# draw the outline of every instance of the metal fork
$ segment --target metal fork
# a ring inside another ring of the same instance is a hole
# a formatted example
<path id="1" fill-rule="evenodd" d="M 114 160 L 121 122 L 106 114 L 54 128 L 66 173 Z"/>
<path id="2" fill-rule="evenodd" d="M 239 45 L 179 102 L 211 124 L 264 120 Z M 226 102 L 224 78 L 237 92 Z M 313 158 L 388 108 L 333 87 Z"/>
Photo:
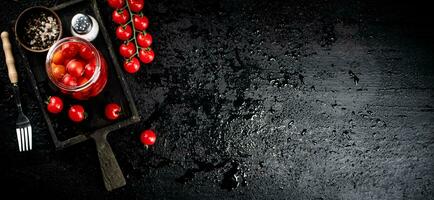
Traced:
<path id="1" fill-rule="evenodd" d="M 13 86 L 14 95 L 18 111 L 18 115 L 16 125 L 16 129 L 19 151 L 28 151 L 32 149 L 32 128 L 29 119 L 24 115 L 21 104 L 18 83 L 18 77 L 13 56 L 12 54 L 11 45 L 9 39 L 9 34 L 6 32 L 1 32 L 1 39 L 3 44 L 3 48 L 5 55 L 9 78 Z"/>

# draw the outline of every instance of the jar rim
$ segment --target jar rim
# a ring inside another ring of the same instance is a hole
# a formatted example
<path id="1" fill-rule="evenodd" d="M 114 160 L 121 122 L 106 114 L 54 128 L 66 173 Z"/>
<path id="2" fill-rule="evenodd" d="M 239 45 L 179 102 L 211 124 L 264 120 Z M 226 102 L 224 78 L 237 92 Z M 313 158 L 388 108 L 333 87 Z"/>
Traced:
<path id="1" fill-rule="evenodd" d="M 93 44 L 88 41 L 78 37 L 66 37 L 64 38 L 59 40 L 54 43 L 50 48 L 47 54 L 45 66 L 47 75 L 53 84 L 57 86 L 59 88 L 66 91 L 74 92 L 83 90 L 87 88 L 91 85 L 96 82 L 99 76 L 101 68 L 101 60 L 99 51 L 93 46 Z M 69 86 L 62 83 L 54 79 L 54 78 L 51 74 L 51 62 L 54 54 L 65 42 L 75 42 L 82 43 L 90 47 L 93 53 L 94 51 L 95 55 L 95 60 L 96 64 L 94 73 L 93 73 L 92 77 L 83 84 L 78 86 Z"/>

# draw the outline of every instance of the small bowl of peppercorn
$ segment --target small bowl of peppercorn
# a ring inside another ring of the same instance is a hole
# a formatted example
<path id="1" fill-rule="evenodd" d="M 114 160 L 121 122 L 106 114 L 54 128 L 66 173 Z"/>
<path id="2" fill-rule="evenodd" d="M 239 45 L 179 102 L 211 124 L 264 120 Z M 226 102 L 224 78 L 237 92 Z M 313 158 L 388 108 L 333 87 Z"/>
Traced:
<path id="1" fill-rule="evenodd" d="M 40 6 L 35 6 L 27 9 L 22 12 L 17 19 L 15 23 L 15 31 L 16 37 L 19 43 L 26 49 L 32 52 L 43 52 L 47 51 L 53 44 L 61 38 L 62 34 L 62 24 L 60 19 L 58 15 L 52 10 L 46 7 Z"/>

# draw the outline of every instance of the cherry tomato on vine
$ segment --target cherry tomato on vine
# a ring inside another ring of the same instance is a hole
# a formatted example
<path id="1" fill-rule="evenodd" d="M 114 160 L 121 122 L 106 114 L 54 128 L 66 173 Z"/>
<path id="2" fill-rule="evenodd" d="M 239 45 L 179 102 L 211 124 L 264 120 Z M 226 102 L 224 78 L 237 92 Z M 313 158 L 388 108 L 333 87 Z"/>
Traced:
<path id="1" fill-rule="evenodd" d="M 140 64 L 139 60 L 135 57 L 134 57 L 130 60 L 126 59 L 124 62 L 123 66 L 126 72 L 127 71 L 129 73 L 136 73 L 140 68 Z"/>
<path id="2" fill-rule="evenodd" d="M 127 10 L 123 9 L 117 9 L 113 11 L 112 16 L 112 21 L 116 23 L 117 24 L 125 24 L 129 19 L 129 14 Z"/>
<path id="3" fill-rule="evenodd" d="M 155 55 L 153 50 L 150 48 L 146 48 L 148 49 L 141 49 L 139 52 L 139 57 L 140 61 L 146 64 L 151 63 L 153 60 Z"/>
<path id="4" fill-rule="evenodd" d="M 132 10 L 130 11 L 137 12 L 138 12 L 142 10 L 144 6 L 144 0 L 127 0 L 130 8 Z"/>
<path id="5" fill-rule="evenodd" d="M 125 1 L 123 0 L 107 0 L 108 5 L 112 8 L 114 9 L 118 9 L 123 7 L 125 3 Z"/>
<path id="6" fill-rule="evenodd" d="M 122 56 L 126 58 L 130 58 L 136 51 L 136 47 L 134 43 L 132 42 L 128 42 L 125 44 L 126 43 L 121 44 L 119 48 L 119 52 Z"/>
<path id="7" fill-rule="evenodd" d="M 106 105 L 105 110 L 105 114 L 106 118 L 110 120 L 114 120 L 118 118 L 119 118 L 120 114 L 122 109 L 121 108 L 118 104 L 114 103 L 109 103 L 111 104 Z"/>
<path id="8" fill-rule="evenodd" d="M 137 35 L 137 41 L 138 45 L 144 48 L 150 47 L 152 43 L 152 38 L 151 34 L 144 32 L 142 32 Z"/>
<path id="9" fill-rule="evenodd" d="M 47 109 L 50 113 L 56 114 L 61 112 L 63 108 L 63 103 L 62 99 L 56 96 L 52 96 L 48 98 Z"/>
<path id="10" fill-rule="evenodd" d="M 78 123 L 79 122 L 83 121 L 86 117 L 85 111 L 83 107 L 80 105 L 74 105 L 70 107 L 68 111 L 68 115 L 69 119 L 73 121 Z"/>
<path id="11" fill-rule="evenodd" d="M 148 28 L 149 22 L 148 18 L 146 16 L 134 15 L 133 17 L 133 21 L 135 29 L 136 29 L 140 31 L 142 31 Z"/>
<path id="12" fill-rule="evenodd" d="M 143 131 L 140 136 L 140 138 L 141 142 L 145 145 L 152 145 L 154 144 L 156 140 L 156 136 L 155 132 L 149 129 L 144 131 Z"/>
<path id="13" fill-rule="evenodd" d="M 130 25 L 126 25 L 125 27 L 121 25 L 116 29 L 116 37 L 119 39 L 124 41 L 129 39 L 132 36 L 133 32 L 133 31 Z"/>

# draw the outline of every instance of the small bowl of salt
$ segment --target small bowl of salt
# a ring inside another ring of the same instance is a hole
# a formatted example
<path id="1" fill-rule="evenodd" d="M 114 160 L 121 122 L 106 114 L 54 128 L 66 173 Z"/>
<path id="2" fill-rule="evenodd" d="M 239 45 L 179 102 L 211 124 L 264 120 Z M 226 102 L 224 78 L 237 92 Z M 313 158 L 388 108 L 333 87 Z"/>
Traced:
<path id="1" fill-rule="evenodd" d="M 15 23 L 15 34 L 18 41 L 24 48 L 32 52 L 45 52 L 57 41 L 61 38 L 62 34 L 62 26 L 61 21 L 58 15 L 52 10 L 46 7 L 40 6 L 34 6 L 36 7 L 31 7 L 25 10 L 20 14 Z"/>

